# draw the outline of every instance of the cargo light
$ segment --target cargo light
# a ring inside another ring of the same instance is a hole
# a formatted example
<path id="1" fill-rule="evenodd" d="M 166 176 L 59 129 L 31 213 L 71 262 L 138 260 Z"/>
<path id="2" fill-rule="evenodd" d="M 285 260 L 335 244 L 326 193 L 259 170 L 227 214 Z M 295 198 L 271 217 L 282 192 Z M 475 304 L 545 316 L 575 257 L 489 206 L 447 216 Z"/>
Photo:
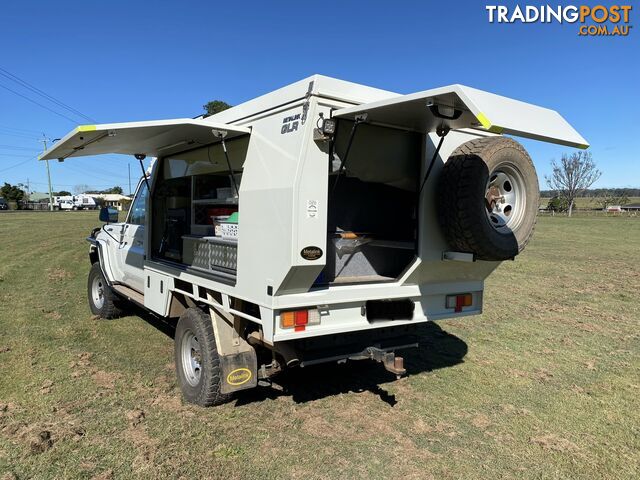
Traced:
<path id="1" fill-rule="evenodd" d="M 287 311 L 280 312 L 280 322 L 281 328 L 294 328 L 295 331 L 304 331 L 307 326 L 316 325 L 320 325 L 320 314 L 317 308 L 310 309 Z"/>
<path id="2" fill-rule="evenodd" d="M 466 294 L 450 295 L 446 295 L 446 308 L 453 308 L 456 313 L 461 312 L 463 307 L 472 306 L 473 302 L 473 297 L 471 293 L 464 293 Z"/>

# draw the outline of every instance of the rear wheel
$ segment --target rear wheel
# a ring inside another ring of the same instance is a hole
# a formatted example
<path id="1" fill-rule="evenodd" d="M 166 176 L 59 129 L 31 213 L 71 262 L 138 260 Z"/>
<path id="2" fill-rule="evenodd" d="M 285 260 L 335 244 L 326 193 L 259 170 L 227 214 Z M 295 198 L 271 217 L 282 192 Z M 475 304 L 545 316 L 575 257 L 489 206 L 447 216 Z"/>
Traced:
<path id="1" fill-rule="evenodd" d="M 181 316 L 178 322 L 175 335 L 175 360 L 178 380 L 184 399 L 188 402 L 203 406 L 219 405 L 227 402 L 231 399 L 231 395 L 221 393 L 222 373 L 213 330 L 212 321 L 208 314 L 197 308 L 188 308 Z"/>
<path id="2" fill-rule="evenodd" d="M 98 262 L 92 264 L 88 278 L 88 297 L 90 309 L 93 314 L 106 319 L 110 319 L 118 317 L 121 313 L 121 309 L 118 304 L 119 299 L 108 284 L 105 278 Z"/>
<path id="3" fill-rule="evenodd" d="M 450 247 L 458 251 L 473 253 L 479 260 L 504 260 L 513 258 L 523 250 L 531 238 L 536 223 L 539 198 L 538 179 L 531 158 L 519 143 L 507 137 L 485 137 L 466 142 L 455 150 L 444 165 L 439 185 L 438 200 L 438 213 L 440 222 Z"/>

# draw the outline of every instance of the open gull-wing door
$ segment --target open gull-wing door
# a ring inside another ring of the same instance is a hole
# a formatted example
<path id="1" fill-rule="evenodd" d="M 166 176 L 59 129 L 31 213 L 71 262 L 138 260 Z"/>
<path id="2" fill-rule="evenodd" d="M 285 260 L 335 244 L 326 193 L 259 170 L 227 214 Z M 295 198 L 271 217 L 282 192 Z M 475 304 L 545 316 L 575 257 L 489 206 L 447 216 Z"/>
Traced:
<path id="1" fill-rule="evenodd" d="M 111 153 L 132 155 L 139 154 L 156 157 L 170 154 L 198 146 L 214 143 L 220 140 L 220 132 L 226 132 L 226 140 L 239 136 L 250 134 L 250 128 L 211 122 L 201 119 L 174 119 L 168 120 L 148 121 L 79 126 L 55 144 L 41 156 L 40 160 L 58 159 L 62 160 L 71 157 L 107 154 Z"/>
<path id="2" fill-rule="evenodd" d="M 470 128 L 481 129 L 496 133 L 503 133 L 584 149 L 590 145 L 564 118 L 555 111 L 462 85 L 451 85 L 338 110 L 332 116 L 354 120 L 366 116 L 366 123 L 390 126 L 420 132 L 433 132 L 440 126 L 445 126 L 451 129 Z"/>

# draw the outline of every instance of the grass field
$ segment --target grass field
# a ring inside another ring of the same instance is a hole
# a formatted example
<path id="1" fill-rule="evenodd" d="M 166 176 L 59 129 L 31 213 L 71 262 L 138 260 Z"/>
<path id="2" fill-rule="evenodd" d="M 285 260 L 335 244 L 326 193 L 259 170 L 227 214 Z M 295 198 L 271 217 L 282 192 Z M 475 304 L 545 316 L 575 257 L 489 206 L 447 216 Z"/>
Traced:
<path id="1" fill-rule="evenodd" d="M 533 242 L 515 262 L 506 262 L 487 280 L 484 315 L 433 324 L 422 339 L 422 349 L 404 355 L 410 375 L 398 381 L 377 364 L 326 365 L 280 375 L 277 386 L 248 392 L 225 406 L 207 409 L 182 404 L 174 378 L 172 339 L 137 315 L 110 321 L 92 319 L 86 303 L 87 233 L 97 222 L 95 212 L 0 214 L 0 478 L 154 478 L 297 479 L 405 478 L 414 479 L 577 478 L 639 478 L 640 470 L 640 219 L 624 217 L 541 217 Z"/>

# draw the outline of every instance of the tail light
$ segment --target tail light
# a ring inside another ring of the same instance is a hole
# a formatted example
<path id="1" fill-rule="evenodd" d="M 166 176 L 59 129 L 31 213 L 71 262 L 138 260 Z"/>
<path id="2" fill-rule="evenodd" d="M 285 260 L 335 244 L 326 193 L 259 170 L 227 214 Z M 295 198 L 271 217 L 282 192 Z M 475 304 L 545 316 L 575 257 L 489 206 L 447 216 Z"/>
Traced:
<path id="1" fill-rule="evenodd" d="M 317 308 L 287 311 L 282 311 L 280 314 L 280 324 L 281 328 L 294 328 L 295 331 L 304 331 L 307 326 L 320 324 L 320 315 Z"/>
<path id="2" fill-rule="evenodd" d="M 473 295 L 470 293 L 464 293 L 466 294 L 450 295 L 446 295 L 446 308 L 453 308 L 456 313 L 461 312 L 463 307 L 472 306 L 473 302 Z"/>

